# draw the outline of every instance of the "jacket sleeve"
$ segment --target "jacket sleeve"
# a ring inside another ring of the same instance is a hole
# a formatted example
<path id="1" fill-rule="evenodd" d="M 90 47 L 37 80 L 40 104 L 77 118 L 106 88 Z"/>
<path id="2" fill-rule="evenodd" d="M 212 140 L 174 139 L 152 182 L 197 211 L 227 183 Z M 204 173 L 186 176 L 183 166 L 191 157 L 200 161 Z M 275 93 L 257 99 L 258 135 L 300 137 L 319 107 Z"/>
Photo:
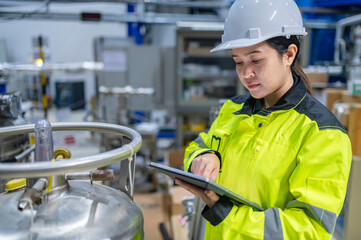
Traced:
<path id="1" fill-rule="evenodd" d="M 219 149 L 212 149 L 212 138 L 214 130 L 218 124 L 218 118 L 216 118 L 212 125 L 207 133 L 205 132 L 200 133 L 197 138 L 190 143 L 186 149 L 185 153 L 184 164 L 184 170 L 190 172 L 192 172 L 192 160 L 199 156 L 206 153 L 212 153 L 216 154 L 220 161 L 220 166 L 222 166 L 222 162 L 221 155 L 218 150 Z"/>
<path id="2" fill-rule="evenodd" d="M 207 229 L 206 235 L 208 239 L 321 239 L 331 239 L 335 228 L 337 218 L 342 208 L 346 192 L 352 156 L 350 141 L 346 133 L 340 130 L 328 129 L 311 133 L 300 148 L 297 158 L 297 165 L 289 179 L 290 196 L 288 204 L 283 208 L 271 207 L 262 212 L 255 211 L 251 207 L 244 205 L 239 206 L 232 204 L 229 200 L 221 198 L 211 209 L 206 207 L 201 214 L 208 220 L 207 224 L 212 226 Z"/>

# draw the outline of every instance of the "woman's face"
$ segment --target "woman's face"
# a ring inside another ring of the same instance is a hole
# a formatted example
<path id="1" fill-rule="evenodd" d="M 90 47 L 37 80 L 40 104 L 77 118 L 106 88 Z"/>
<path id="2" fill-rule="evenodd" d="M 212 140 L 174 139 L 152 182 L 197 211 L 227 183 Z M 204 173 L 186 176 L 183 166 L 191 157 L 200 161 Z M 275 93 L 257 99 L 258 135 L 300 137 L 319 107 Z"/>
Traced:
<path id="1" fill-rule="evenodd" d="M 243 85 L 247 88 L 252 96 L 257 99 L 265 98 L 265 101 L 271 106 L 275 104 L 293 85 L 293 80 L 290 67 L 294 58 L 288 52 L 281 57 L 277 51 L 265 42 L 263 42 L 256 45 L 248 47 L 233 49 L 232 52 L 233 58 L 236 64 L 236 68 L 238 76 Z M 297 53 L 297 46 L 296 51 Z"/>

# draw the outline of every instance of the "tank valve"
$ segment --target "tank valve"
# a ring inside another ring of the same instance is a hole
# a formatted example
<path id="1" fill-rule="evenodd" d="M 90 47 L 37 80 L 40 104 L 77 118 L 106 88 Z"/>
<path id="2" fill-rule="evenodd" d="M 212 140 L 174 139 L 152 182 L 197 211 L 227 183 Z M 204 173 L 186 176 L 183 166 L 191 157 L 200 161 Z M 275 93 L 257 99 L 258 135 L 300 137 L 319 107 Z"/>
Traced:
<path id="1" fill-rule="evenodd" d="M 81 180 L 100 181 L 109 181 L 114 179 L 114 171 L 111 169 L 98 169 L 88 172 L 70 173 L 65 175 L 66 180 Z"/>
<path id="2" fill-rule="evenodd" d="M 34 187 L 26 189 L 21 198 L 18 204 L 18 209 L 21 211 L 31 208 L 32 205 L 38 205 L 42 203 L 45 188 L 47 187 L 47 180 L 43 178 L 41 178 L 32 186 Z"/>

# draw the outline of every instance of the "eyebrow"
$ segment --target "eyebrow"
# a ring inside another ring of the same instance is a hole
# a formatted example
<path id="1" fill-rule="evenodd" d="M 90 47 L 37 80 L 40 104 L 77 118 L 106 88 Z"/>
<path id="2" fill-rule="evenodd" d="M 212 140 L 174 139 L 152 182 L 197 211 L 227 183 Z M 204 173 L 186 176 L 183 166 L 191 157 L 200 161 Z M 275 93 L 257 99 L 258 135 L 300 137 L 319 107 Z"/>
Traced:
<path id="1" fill-rule="evenodd" d="M 253 50 L 253 51 L 246 53 L 245 56 L 257 53 L 261 53 L 261 51 L 259 50 Z M 232 54 L 232 57 L 239 57 L 236 55 Z"/>

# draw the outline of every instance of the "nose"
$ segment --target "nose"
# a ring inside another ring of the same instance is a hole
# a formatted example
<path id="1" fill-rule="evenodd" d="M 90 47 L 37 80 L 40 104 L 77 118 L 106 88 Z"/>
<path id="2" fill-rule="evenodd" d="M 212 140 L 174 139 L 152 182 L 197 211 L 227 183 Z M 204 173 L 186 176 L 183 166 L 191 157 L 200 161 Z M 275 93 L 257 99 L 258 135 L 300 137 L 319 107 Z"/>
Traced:
<path id="1" fill-rule="evenodd" d="M 252 67 L 249 65 L 245 65 L 243 71 L 243 78 L 245 79 L 249 79 L 254 77 L 255 75 L 255 74 Z"/>

